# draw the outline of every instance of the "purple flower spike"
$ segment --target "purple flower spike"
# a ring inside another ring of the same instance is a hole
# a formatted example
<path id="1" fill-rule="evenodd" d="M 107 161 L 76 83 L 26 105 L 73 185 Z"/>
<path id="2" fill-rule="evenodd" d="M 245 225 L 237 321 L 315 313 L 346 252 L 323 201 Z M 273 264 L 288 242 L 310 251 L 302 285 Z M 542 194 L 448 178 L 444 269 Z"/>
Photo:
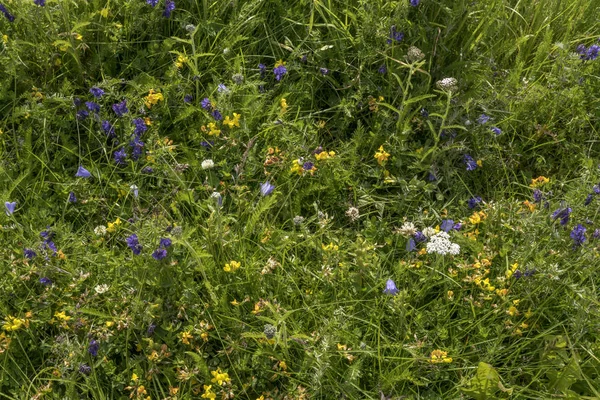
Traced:
<path id="1" fill-rule="evenodd" d="M 167 257 L 167 250 L 162 248 L 156 250 L 152 253 L 152 257 L 156 260 L 161 260 Z"/>

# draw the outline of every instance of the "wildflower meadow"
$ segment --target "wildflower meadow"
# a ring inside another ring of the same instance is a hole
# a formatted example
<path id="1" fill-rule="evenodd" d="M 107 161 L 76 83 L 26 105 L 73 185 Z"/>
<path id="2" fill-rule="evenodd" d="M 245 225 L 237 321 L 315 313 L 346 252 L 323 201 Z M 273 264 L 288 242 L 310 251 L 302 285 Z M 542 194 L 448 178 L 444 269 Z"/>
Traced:
<path id="1" fill-rule="evenodd" d="M 228 0 L 0 0 L 0 399 L 107 399 L 170 400 L 205 399 L 291 400 L 296 399 L 600 399 L 600 3 L 596 0 Z"/>

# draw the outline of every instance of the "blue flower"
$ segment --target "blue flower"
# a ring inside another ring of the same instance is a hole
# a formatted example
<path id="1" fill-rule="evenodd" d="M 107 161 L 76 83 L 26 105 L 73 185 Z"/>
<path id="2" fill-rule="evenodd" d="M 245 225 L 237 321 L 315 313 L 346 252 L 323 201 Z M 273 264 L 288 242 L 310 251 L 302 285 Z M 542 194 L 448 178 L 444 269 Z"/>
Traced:
<path id="1" fill-rule="evenodd" d="M 482 198 L 478 196 L 476 196 L 468 200 L 468 206 L 470 209 L 474 209 L 478 204 L 482 202 Z"/>
<path id="2" fill-rule="evenodd" d="M 38 5 L 39 6 L 45 6 L 46 4 L 46 0 L 34 0 L 34 4 Z"/>
<path id="3" fill-rule="evenodd" d="M 208 111 L 209 111 L 212 109 L 212 105 L 209 98 L 204 98 L 201 102 L 200 104 L 202 108 Z"/>
<path id="4" fill-rule="evenodd" d="M 112 107 L 113 110 L 118 117 L 121 117 L 129 111 L 126 104 L 126 100 L 125 98 L 122 102 L 113 104 Z"/>
<path id="5" fill-rule="evenodd" d="M 586 240 L 586 239 L 585 235 L 586 229 L 583 225 L 579 224 L 578 225 L 574 227 L 569 236 L 573 239 L 574 243 L 574 247 L 577 247 L 583 244 Z"/>
<path id="6" fill-rule="evenodd" d="M 101 88 L 95 87 L 93 87 L 89 90 L 92 95 L 97 98 L 101 98 L 104 94 L 105 92 Z"/>
<path id="7" fill-rule="evenodd" d="M 89 345 L 88 348 L 88 352 L 94 357 L 96 357 L 98 354 L 99 348 L 99 344 L 96 340 L 92 340 Z"/>
<path id="8" fill-rule="evenodd" d="M 94 102 L 86 102 L 85 104 L 89 111 L 96 113 L 99 113 L 101 108 L 102 107 L 98 104 Z"/>
<path id="9" fill-rule="evenodd" d="M 152 6 L 153 7 L 154 7 L 158 4 L 159 0 L 146 0 L 146 3 Z"/>
<path id="10" fill-rule="evenodd" d="M 171 17 L 171 13 L 175 10 L 175 2 L 172 0 L 166 0 L 165 5 L 165 9 L 163 13 L 163 17 L 167 18 Z"/>
<path id="11" fill-rule="evenodd" d="M 217 88 L 218 93 L 229 93 L 230 91 L 230 89 L 226 87 L 227 86 L 221 83 L 220 83 Z"/>
<path id="12" fill-rule="evenodd" d="M 43 277 L 39 279 L 39 281 L 42 285 L 47 286 L 51 285 L 52 283 L 52 282 L 49 278 L 45 277 Z"/>
<path id="13" fill-rule="evenodd" d="M 585 202 L 584 200 L 584 205 L 586 206 L 590 204 L 593 200 L 594 195 L 593 194 L 589 194 L 586 198 Z"/>
<path id="14" fill-rule="evenodd" d="M 264 78 L 266 71 L 266 65 L 259 63 L 258 66 L 261 78 Z"/>
<path id="15" fill-rule="evenodd" d="M 275 188 L 275 186 L 270 183 L 268 181 L 262 184 L 261 183 L 260 191 L 262 196 L 266 196 L 272 193 Z"/>
<path id="16" fill-rule="evenodd" d="M 156 260 L 161 260 L 167 257 L 167 250 L 165 249 L 157 249 L 152 253 L 152 257 Z"/>
<path id="17" fill-rule="evenodd" d="M 217 121 L 220 121 L 224 118 L 218 109 L 214 109 L 212 113 L 213 118 Z"/>
<path id="18" fill-rule="evenodd" d="M 27 248 L 25 248 L 24 251 L 24 256 L 29 259 L 32 259 L 37 256 L 36 252 L 34 250 Z"/>
<path id="19" fill-rule="evenodd" d="M 482 125 L 488 123 L 490 119 L 490 117 L 485 114 L 481 114 L 478 118 L 478 123 Z"/>
<path id="20" fill-rule="evenodd" d="M 122 148 L 114 152 L 113 156 L 116 164 L 118 165 L 122 165 L 125 164 L 125 161 L 127 157 L 127 155 L 126 151 Z"/>
<path id="21" fill-rule="evenodd" d="M 76 116 L 77 119 L 80 120 L 85 120 L 89 115 L 88 111 L 82 109 L 82 110 L 77 111 Z"/>
<path id="22" fill-rule="evenodd" d="M 593 188 L 594 193 L 596 194 L 600 194 L 600 185 L 594 185 Z"/>
<path id="23" fill-rule="evenodd" d="M 476 169 L 478 166 L 477 162 L 470 156 L 471 155 L 466 154 L 463 156 L 463 160 L 466 166 L 466 170 L 468 171 L 472 171 Z"/>
<path id="24" fill-rule="evenodd" d="M 390 37 L 391 38 L 387 39 L 387 44 L 392 44 L 395 40 L 395 42 L 399 42 L 403 40 L 404 36 L 404 33 L 396 31 L 396 25 L 392 25 L 390 29 Z"/>
<path id="25" fill-rule="evenodd" d="M 492 127 L 491 129 L 494 134 L 499 135 L 503 132 L 502 131 L 500 128 L 496 127 Z"/>
<path id="26" fill-rule="evenodd" d="M 450 219 L 446 220 L 443 220 L 441 225 L 440 228 L 441 229 L 446 232 L 448 232 L 453 229 L 454 223 L 454 221 Z"/>
<path id="27" fill-rule="evenodd" d="M 567 225 L 569 221 L 572 210 L 570 207 L 566 207 L 568 208 L 562 209 L 560 208 L 554 211 L 552 215 L 552 219 L 555 220 L 560 217 L 560 224 L 563 226 Z"/>
<path id="28" fill-rule="evenodd" d="M 190 94 L 186 94 L 184 97 L 183 101 L 188 104 L 192 102 L 193 100 L 193 96 Z"/>
<path id="29" fill-rule="evenodd" d="M 387 70 L 387 69 L 386 65 L 381 65 L 378 70 L 379 73 L 382 74 L 386 74 Z"/>
<path id="30" fill-rule="evenodd" d="M 427 118 L 429 117 L 429 113 L 427 109 L 426 108 L 422 108 L 420 111 L 420 113 L 423 118 Z"/>
<path id="31" fill-rule="evenodd" d="M 147 173 L 149 174 L 153 172 L 153 168 L 152 168 L 148 166 L 144 167 L 141 171 L 143 173 Z"/>
<path id="32" fill-rule="evenodd" d="M 596 239 L 600 238 L 600 229 L 595 229 L 595 230 L 592 236 L 593 236 L 594 239 Z"/>
<path id="33" fill-rule="evenodd" d="M 73 203 L 77 202 L 77 199 L 74 192 L 71 191 L 69 194 L 68 198 L 68 202 Z"/>
<path id="34" fill-rule="evenodd" d="M 4 5 L 0 4 L 0 12 L 2 12 L 9 22 L 14 22 L 15 17 L 8 11 Z"/>
<path id="35" fill-rule="evenodd" d="M 533 193 L 533 197 L 534 201 L 539 203 L 540 202 L 542 201 L 543 195 L 542 191 L 538 189 L 534 189 Z"/>
<path id="36" fill-rule="evenodd" d="M 88 375 L 91 373 L 92 369 L 91 367 L 86 364 L 81 364 L 78 369 L 79 373 L 83 374 L 84 375 Z"/>
<path id="37" fill-rule="evenodd" d="M 399 291 L 396 286 L 396 285 L 392 279 L 388 279 L 386 283 L 386 287 L 383 292 L 383 293 L 391 295 L 396 295 Z"/>
<path id="38" fill-rule="evenodd" d="M 131 235 L 125 239 L 128 247 L 131 249 L 134 255 L 138 255 L 141 253 L 142 247 L 139 243 L 138 238 L 136 234 Z"/>
<path id="39" fill-rule="evenodd" d="M 455 224 L 454 225 L 452 229 L 457 230 L 455 231 L 459 231 L 462 227 L 462 224 L 463 223 L 459 222 Z"/>
<path id="40" fill-rule="evenodd" d="M 417 243 L 424 242 L 428 239 L 427 238 L 421 231 L 417 231 L 414 235 L 414 239 Z"/>
<path id="41" fill-rule="evenodd" d="M 132 153 L 131 157 L 134 161 L 140 159 L 138 158 L 142 155 L 144 144 L 145 146 L 144 142 L 141 141 L 139 137 L 134 135 L 134 137 L 132 141 L 130 141 L 129 146 L 133 147 L 132 148 Z"/>
<path id="42" fill-rule="evenodd" d="M 87 178 L 91 177 L 91 174 L 87 169 L 80 165 L 75 176 L 78 177 Z"/>
<path id="43" fill-rule="evenodd" d="M 306 162 L 303 164 L 303 168 L 305 171 L 309 171 L 313 169 L 314 165 L 314 163 L 310 162 Z"/>
<path id="44" fill-rule="evenodd" d="M 418 6 L 420 1 L 421 0 L 410 0 L 410 5 L 414 7 Z"/>
<path id="45" fill-rule="evenodd" d="M 406 251 L 409 252 L 416 250 L 416 244 L 414 239 L 413 238 L 409 238 L 408 242 L 407 240 Z"/>
<path id="46" fill-rule="evenodd" d="M 319 69 L 319 70 L 322 75 L 326 75 L 330 72 L 329 71 L 327 68 L 323 68 L 323 67 Z"/>
<path id="47" fill-rule="evenodd" d="M 277 81 L 280 81 L 283 76 L 288 72 L 286 67 L 284 65 L 280 65 L 273 69 L 273 72 Z"/>
<path id="48" fill-rule="evenodd" d="M 103 120 L 105 121 L 102 121 L 101 126 L 104 132 L 110 137 L 115 137 L 115 133 L 114 128 L 111 123 L 107 120 Z"/>
<path id="49" fill-rule="evenodd" d="M 145 122 L 142 118 L 137 118 L 132 121 L 135 126 L 134 134 L 138 136 L 139 136 L 145 132 L 146 132 L 148 128 Z"/>
<path id="50" fill-rule="evenodd" d="M 16 202 L 5 202 L 6 214 L 10 216 L 11 215 L 14 213 L 16 205 Z"/>
<path id="51" fill-rule="evenodd" d="M 163 248 L 171 247 L 172 243 L 171 239 L 167 238 L 161 238 L 159 244 L 160 247 Z"/>

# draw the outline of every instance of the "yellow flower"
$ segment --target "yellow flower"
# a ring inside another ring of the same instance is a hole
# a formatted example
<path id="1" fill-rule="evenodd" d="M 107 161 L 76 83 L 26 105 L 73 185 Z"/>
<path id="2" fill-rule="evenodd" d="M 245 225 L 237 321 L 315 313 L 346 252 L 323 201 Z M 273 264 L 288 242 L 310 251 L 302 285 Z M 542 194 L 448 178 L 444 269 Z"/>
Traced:
<path id="1" fill-rule="evenodd" d="M 5 33 L 2 37 L 2 40 L 4 44 L 7 44 L 8 42 L 8 37 Z"/>
<path id="2" fill-rule="evenodd" d="M 530 185 L 530 187 L 534 188 L 545 185 L 546 184 L 550 182 L 550 179 L 546 177 L 542 176 L 540 176 L 537 178 L 532 179 L 532 181 Z"/>
<path id="3" fill-rule="evenodd" d="M 64 311 L 60 312 L 55 312 L 54 317 L 60 320 L 64 321 L 68 321 L 72 318 L 71 317 L 66 315 Z"/>
<path id="4" fill-rule="evenodd" d="M 216 368 L 218 369 L 214 371 L 210 371 L 213 377 L 211 380 L 212 383 L 217 383 L 222 386 L 223 382 L 228 383 L 229 383 L 230 379 L 227 373 L 220 370 L 220 368 Z"/>
<path id="5" fill-rule="evenodd" d="M 208 332 L 204 332 L 199 336 L 204 340 L 202 341 L 207 342 L 209 337 L 209 336 Z"/>
<path id="6" fill-rule="evenodd" d="M 183 55 L 179 55 L 175 64 L 178 69 L 182 68 L 184 64 L 185 63 L 189 60 L 188 59 L 187 57 Z"/>
<path id="7" fill-rule="evenodd" d="M 108 8 L 104 8 L 100 11 L 100 14 L 103 18 L 107 18 L 109 13 L 109 9 Z"/>
<path id="8" fill-rule="evenodd" d="M 315 158 L 318 160 L 325 160 L 329 158 L 333 158 L 334 157 L 336 153 L 333 151 L 325 152 L 327 151 L 323 151 L 315 155 Z"/>
<path id="9" fill-rule="evenodd" d="M 139 378 L 137 374 L 135 373 L 133 373 L 131 379 L 131 381 L 136 382 L 137 382 Z"/>
<path id="10" fill-rule="evenodd" d="M 327 251 L 338 251 L 339 247 L 338 245 L 334 245 L 331 241 L 328 245 L 322 244 L 322 250 Z"/>
<path id="11" fill-rule="evenodd" d="M 226 272 L 231 272 L 235 271 L 240 268 L 241 264 L 242 263 L 233 260 L 223 266 L 223 270 Z"/>
<path id="12" fill-rule="evenodd" d="M 218 136 L 221 132 L 220 128 L 219 130 L 218 128 L 214 122 L 212 122 L 208 124 L 209 132 L 207 133 L 211 136 Z"/>
<path id="13" fill-rule="evenodd" d="M 450 290 L 447 293 L 448 299 L 451 300 L 452 300 L 454 296 L 454 292 Z"/>
<path id="14" fill-rule="evenodd" d="M 297 175 L 302 175 L 303 173 L 303 165 L 301 159 L 296 159 L 298 160 L 293 160 L 291 170 L 290 168 L 290 172 L 295 173 L 299 174 Z"/>
<path id="15" fill-rule="evenodd" d="M 284 370 L 287 370 L 287 366 L 286 362 L 282 360 L 282 361 L 279 362 L 279 367 Z"/>
<path id="16" fill-rule="evenodd" d="M 479 167 L 482 167 L 482 160 L 477 160 L 476 162 Z"/>
<path id="17" fill-rule="evenodd" d="M 182 343 L 187 344 L 185 345 L 190 345 L 190 340 L 194 338 L 193 337 L 189 332 L 185 331 L 180 333 Z"/>
<path id="18" fill-rule="evenodd" d="M 239 303 L 235 298 L 234 300 L 229 303 L 235 306 L 237 306 L 241 304 L 242 303 Z"/>
<path id="19" fill-rule="evenodd" d="M 25 326 L 25 320 L 11 316 L 7 316 L 7 317 L 3 326 L 3 330 L 8 331 L 14 331 L 19 330 L 24 324 Z"/>
<path id="20" fill-rule="evenodd" d="M 83 36 L 81 34 L 77 33 L 75 33 L 75 39 L 78 40 L 82 40 L 83 38 Z"/>
<path id="21" fill-rule="evenodd" d="M 447 357 L 447 352 L 438 349 L 431 352 L 430 358 L 429 362 L 434 363 L 451 363 L 453 358 Z"/>
<path id="22" fill-rule="evenodd" d="M 376 153 L 375 152 L 374 158 L 377 159 L 378 163 L 382 166 L 383 162 L 387 161 L 390 156 L 390 154 L 386 152 L 385 151 L 383 146 L 382 144 Z"/>
<path id="23" fill-rule="evenodd" d="M 528 208 L 530 212 L 534 212 L 536 208 L 536 204 L 531 202 L 528 200 L 527 200 L 522 203 Z"/>
<path id="24" fill-rule="evenodd" d="M 216 394 L 215 393 L 211 391 L 212 385 L 203 385 L 205 393 L 201 396 L 202 398 L 214 400 L 216 398 Z"/>
<path id="25" fill-rule="evenodd" d="M 286 112 L 288 107 L 287 102 L 285 98 L 281 98 L 280 102 L 281 112 L 282 114 Z"/>
<path id="26" fill-rule="evenodd" d="M 121 221 L 119 217 L 113 222 L 108 222 L 107 227 L 107 232 L 115 232 L 118 225 L 119 226 L 121 223 Z"/>
<path id="27" fill-rule="evenodd" d="M 145 98 L 145 103 L 146 107 L 150 109 L 152 105 L 156 105 L 159 101 L 164 101 L 164 96 L 160 93 L 155 92 L 154 89 L 150 89 L 148 94 Z"/>
<path id="28" fill-rule="evenodd" d="M 264 395 L 261 395 L 260 397 L 255 400 L 265 400 L 265 399 Z"/>
<path id="29" fill-rule="evenodd" d="M 233 119 L 229 119 L 231 118 L 228 116 L 226 116 L 224 122 L 223 120 L 223 124 L 227 125 L 231 130 L 234 127 L 240 127 L 239 119 L 241 115 L 236 113 L 233 113 Z"/>
<path id="30" fill-rule="evenodd" d="M 514 306 L 510 306 L 507 312 L 510 316 L 514 316 L 519 315 L 519 313 L 518 309 Z"/>
<path id="31" fill-rule="evenodd" d="M 286 64 L 286 62 L 283 62 L 281 59 L 276 62 L 274 67 L 276 68 L 280 66 L 282 66 Z"/>
<path id="32" fill-rule="evenodd" d="M 510 269 L 505 272 L 505 275 L 507 279 L 511 278 L 514 273 L 517 269 L 519 264 L 518 263 L 514 263 L 511 267 Z"/>

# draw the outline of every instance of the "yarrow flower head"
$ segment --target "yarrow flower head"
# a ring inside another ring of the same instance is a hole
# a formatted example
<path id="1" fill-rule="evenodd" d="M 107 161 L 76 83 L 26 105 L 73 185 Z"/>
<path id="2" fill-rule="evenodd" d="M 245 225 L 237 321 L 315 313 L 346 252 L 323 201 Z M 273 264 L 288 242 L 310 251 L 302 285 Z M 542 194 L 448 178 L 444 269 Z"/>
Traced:
<path id="1" fill-rule="evenodd" d="M 392 295 L 396 295 L 399 291 L 396 286 L 395 282 L 392 279 L 388 279 L 386 282 L 386 287 L 383 292 L 386 294 Z"/>
<path id="2" fill-rule="evenodd" d="M 457 244 L 451 242 L 448 233 L 441 231 L 431 237 L 429 241 L 426 246 L 427 253 L 434 253 L 442 255 L 450 254 L 451 255 L 458 255 L 460 252 L 460 246 Z"/>
<path id="3" fill-rule="evenodd" d="M 458 90 L 458 82 L 455 78 L 449 77 L 436 82 L 436 84 L 437 88 L 443 91 L 448 92 L 454 92 Z"/>
<path id="4" fill-rule="evenodd" d="M 425 58 L 425 54 L 418 48 L 414 46 L 412 46 L 408 48 L 407 57 L 408 61 L 412 63 L 420 61 Z"/>

